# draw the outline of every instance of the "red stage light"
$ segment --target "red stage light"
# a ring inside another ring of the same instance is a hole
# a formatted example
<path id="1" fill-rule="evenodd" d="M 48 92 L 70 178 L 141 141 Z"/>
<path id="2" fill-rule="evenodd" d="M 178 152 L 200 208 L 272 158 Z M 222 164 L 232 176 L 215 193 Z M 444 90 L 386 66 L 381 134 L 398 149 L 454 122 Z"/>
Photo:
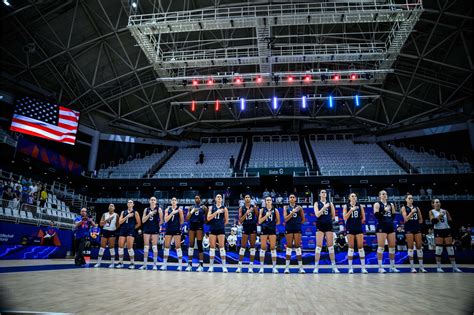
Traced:
<path id="1" fill-rule="evenodd" d="M 341 78 L 340 77 L 339 75 L 335 75 L 333 78 L 333 80 L 337 81 Z"/>
<path id="2" fill-rule="evenodd" d="M 293 81 L 293 77 L 291 76 L 288 77 L 288 82 L 292 82 Z"/>
<path id="3" fill-rule="evenodd" d="M 350 78 L 352 79 L 350 80 L 356 80 L 357 79 L 357 75 L 356 74 L 352 74 Z"/>
<path id="4" fill-rule="evenodd" d="M 243 80 L 239 77 L 235 79 L 235 83 L 238 84 L 242 83 Z"/>
<path id="5" fill-rule="evenodd" d="M 257 84 L 258 83 L 261 83 L 263 81 L 262 77 L 258 76 L 256 79 Z"/>
<path id="6" fill-rule="evenodd" d="M 311 81 L 312 77 L 311 79 L 311 76 L 305 76 L 304 80 L 307 82 Z"/>
<path id="7" fill-rule="evenodd" d="M 212 85 L 214 83 L 213 79 L 209 79 L 208 81 L 208 85 Z"/>
<path id="8" fill-rule="evenodd" d="M 193 100 L 191 104 L 191 111 L 194 112 L 196 108 L 196 104 L 194 100 Z"/>
<path id="9" fill-rule="evenodd" d="M 217 101 L 216 99 L 215 106 L 215 111 L 219 111 L 220 104 L 218 99 Z"/>
<path id="10" fill-rule="evenodd" d="M 198 84 L 198 80 L 195 80 L 195 78 L 192 82 L 193 86 L 197 86 Z"/>

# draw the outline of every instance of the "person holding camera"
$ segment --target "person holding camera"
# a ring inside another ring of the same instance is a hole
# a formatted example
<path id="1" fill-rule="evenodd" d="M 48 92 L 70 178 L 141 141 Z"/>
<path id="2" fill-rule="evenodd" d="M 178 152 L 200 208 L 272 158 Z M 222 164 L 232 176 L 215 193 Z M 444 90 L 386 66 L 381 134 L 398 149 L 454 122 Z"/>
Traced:
<path id="1" fill-rule="evenodd" d="M 92 218 L 88 216 L 87 209 L 83 207 L 80 212 L 80 216 L 76 217 L 75 222 L 74 220 L 75 230 L 74 234 L 76 251 L 75 260 L 75 265 L 78 266 L 85 265 L 86 263 L 84 256 L 84 252 L 86 245 L 86 237 L 88 237 L 90 228 L 92 227 L 96 227 L 97 225 Z"/>

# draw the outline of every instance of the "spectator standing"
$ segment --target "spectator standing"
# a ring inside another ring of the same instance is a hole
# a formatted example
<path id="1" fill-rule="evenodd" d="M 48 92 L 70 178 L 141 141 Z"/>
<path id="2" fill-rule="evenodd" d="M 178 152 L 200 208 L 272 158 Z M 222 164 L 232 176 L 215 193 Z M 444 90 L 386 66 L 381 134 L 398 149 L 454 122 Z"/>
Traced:
<path id="1" fill-rule="evenodd" d="M 88 237 L 90 228 L 97 226 L 92 219 L 93 218 L 88 217 L 87 210 L 86 208 L 82 208 L 80 212 L 80 216 L 76 217 L 75 222 L 74 220 L 75 230 L 74 234 L 76 251 L 75 262 L 76 266 L 80 266 L 86 263 L 84 256 L 84 252 L 86 244 L 86 238 Z"/>
<path id="2" fill-rule="evenodd" d="M 235 163 L 235 159 L 233 155 L 232 154 L 229 161 L 230 163 L 230 167 L 232 171 L 234 171 Z"/>
<path id="3" fill-rule="evenodd" d="M 40 207 L 44 207 L 45 204 L 48 197 L 48 194 L 45 187 L 44 187 L 41 192 L 40 197 Z"/>

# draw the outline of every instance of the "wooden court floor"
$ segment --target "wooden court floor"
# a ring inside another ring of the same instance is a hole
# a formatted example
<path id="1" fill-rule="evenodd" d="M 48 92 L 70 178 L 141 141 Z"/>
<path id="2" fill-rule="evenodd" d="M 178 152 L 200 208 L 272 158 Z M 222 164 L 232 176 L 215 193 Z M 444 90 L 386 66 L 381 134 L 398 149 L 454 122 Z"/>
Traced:
<path id="1" fill-rule="evenodd" d="M 403 273 L 399 274 L 317 274 L 264 274 L 206 273 L 165 271 L 114 270 L 89 268 L 0 273 L 1 298 L 4 310 L 96 314 L 292 314 L 365 314 L 369 313 L 426 314 L 472 314 L 474 310 L 474 273 L 455 274 L 448 272 L 441 274 L 434 273 L 420 274 Z M 71 261 L 43 261 L 0 261 L 0 267 L 32 264 L 63 264 Z"/>

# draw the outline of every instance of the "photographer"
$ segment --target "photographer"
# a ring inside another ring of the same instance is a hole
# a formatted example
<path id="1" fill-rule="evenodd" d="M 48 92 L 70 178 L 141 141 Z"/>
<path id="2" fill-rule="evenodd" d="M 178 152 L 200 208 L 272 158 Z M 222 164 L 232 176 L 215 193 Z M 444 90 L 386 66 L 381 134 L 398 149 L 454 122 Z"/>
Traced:
<path id="1" fill-rule="evenodd" d="M 96 227 L 97 225 L 88 215 L 86 208 L 82 208 L 80 212 L 80 216 L 76 217 L 74 222 L 75 226 L 74 239 L 75 237 L 75 246 L 76 250 L 75 261 L 76 266 L 80 266 L 86 264 L 84 257 L 84 251 L 86 242 L 86 238 L 89 234 L 90 227 Z"/>

